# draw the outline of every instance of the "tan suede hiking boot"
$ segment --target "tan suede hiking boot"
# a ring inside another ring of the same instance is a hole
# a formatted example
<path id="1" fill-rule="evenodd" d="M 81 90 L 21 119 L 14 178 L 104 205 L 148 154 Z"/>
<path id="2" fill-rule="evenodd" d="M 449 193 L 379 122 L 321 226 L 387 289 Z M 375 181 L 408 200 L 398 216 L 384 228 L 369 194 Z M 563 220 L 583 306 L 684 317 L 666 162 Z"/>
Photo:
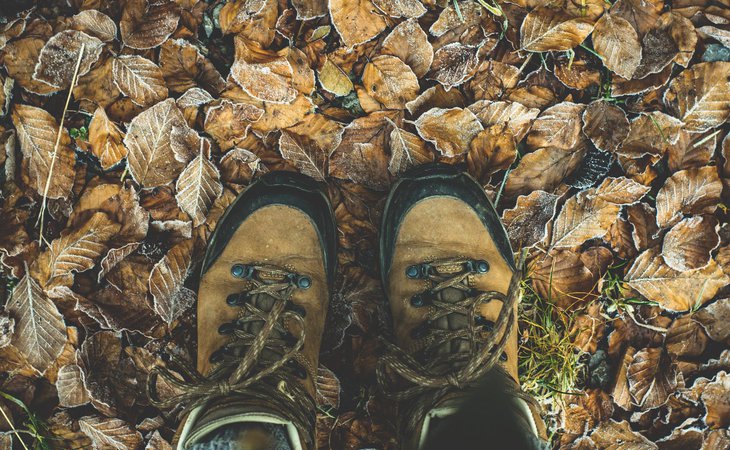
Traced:
<path id="1" fill-rule="evenodd" d="M 494 208 L 480 185 L 467 174 L 452 166 L 433 164 L 418 167 L 408 172 L 393 185 L 384 210 L 380 242 L 381 276 L 389 303 L 393 324 L 393 342 L 378 366 L 378 381 L 386 395 L 398 401 L 396 420 L 400 437 L 407 449 L 422 447 L 431 420 L 451 414 L 491 368 L 495 367 L 508 378 L 516 396 L 520 396 L 517 369 L 517 306 L 520 278 L 507 235 Z M 523 404 L 519 404 L 531 429 L 537 424 Z"/>
<path id="2" fill-rule="evenodd" d="M 198 335 L 197 372 L 174 358 L 169 366 L 187 378 L 183 383 L 165 370 L 158 370 L 150 380 L 150 397 L 163 409 L 182 402 L 192 410 L 187 416 L 177 438 L 177 449 L 185 449 L 223 425 L 240 422 L 272 423 L 286 426 L 292 449 L 311 449 L 314 445 L 315 415 L 315 381 L 321 340 L 336 263 L 335 221 L 327 196 L 313 179 L 297 173 L 273 172 L 260 178 L 238 197 L 218 223 L 212 236 L 203 262 L 197 305 Z M 176 386 L 182 395 L 163 401 L 157 400 L 154 386 L 157 375 Z"/>

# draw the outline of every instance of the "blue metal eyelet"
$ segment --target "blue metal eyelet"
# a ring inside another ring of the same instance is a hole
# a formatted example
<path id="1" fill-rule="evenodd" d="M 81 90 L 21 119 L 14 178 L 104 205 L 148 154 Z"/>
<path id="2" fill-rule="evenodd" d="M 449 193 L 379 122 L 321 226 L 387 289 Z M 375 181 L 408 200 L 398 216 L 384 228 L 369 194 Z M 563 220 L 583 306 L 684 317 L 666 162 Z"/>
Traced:
<path id="1" fill-rule="evenodd" d="M 301 289 L 307 289 L 311 287 L 312 283 L 312 282 L 311 278 L 301 275 L 303 276 L 298 276 L 296 282 L 297 287 Z"/>
<path id="2" fill-rule="evenodd" d="M 405 272 L 407 277 L 413 279 L 426 279 L 429 277 L 432 268 L 430 264 L 426 263 L 416 264 L 407 267 Z"/>
<path id="3" fill-rule="evenodd" d="M 490 267 L 487 261 L 483 260 L 471 260 L 464 263 L 464 268 L 467 272 L 476 273 L 484 273 L 488 272 Z"/>
<path id="4" fill-rule="evenodd" d="M 253 276 L 254 270 L 254 266 L 249 266 L 242 264 L 234 264 L 231 268 L 231 275 L 236 278 L 245 279 L 249 279 Z"/>
<path id="5" fill-rule="evenodd" d="M 417 278 L 419 273 L 419 269 L 418 265 L 412 265 L 407 267 L 406 272 L 406 276 L 409 278 Z"/>

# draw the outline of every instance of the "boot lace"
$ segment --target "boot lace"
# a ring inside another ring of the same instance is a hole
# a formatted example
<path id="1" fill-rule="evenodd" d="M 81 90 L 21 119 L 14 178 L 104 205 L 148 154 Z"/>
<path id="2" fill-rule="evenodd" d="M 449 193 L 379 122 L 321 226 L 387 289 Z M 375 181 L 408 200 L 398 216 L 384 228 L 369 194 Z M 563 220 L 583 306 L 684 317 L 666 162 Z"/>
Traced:
<path id="1" fill-rule="evenodd" d="M 510 393 L 533 403 L 532 399 L 520 390 L 517 384 L 497 363 L 503 352 L 514 327 L 515 307 L 519 296 L 522 271 L 518 269 L 513 275 L 506 295 L 496 291 L 480 291 L 468 286 L 468 277 L 476 273 L 484 273 L 489 270 L 487 262 L 458 258 L 453 258 L 423 263 L 408 267 L 407 272 L 408 277 L 430 280 L 432 287 L 411 299 L 411 303 L 418 307 L 424 297 L 428 298 L 429 308 L 425 321 L 411 333 L 416 343 L 416 351 L 408 353 L 393 343 L 384 340 L 386 354 L 380 358 L 376 372 L 378 384 L 386 397 L 401 402 L 413 401 L 413 408 L 406 419 L 408 429 L 414 430 L 425 415 L 450 393 L 474 386 L 491 370 L 495 369 L 511 380 Z M 469 320 L 467 326 L 452 331 L 433 327 L 432 322 L 451 314 L 461 314 Z M 502 301 L 502 307 L 495 322 L 486 322 L 479 312 L 481 306 L 496 300 Z M 469 350 L 444 354 L 438 350 L 455 339 L 468 341 Z M 463 299 L 453 302 L 439 300 L 438 294 L 449 288 L 457 289 L 463 293 Z M 522 256 L 517 267 L 522 267 Z"/>
<path id="2" fill-rule="evenodd" d="M 229 336 L 228 343 L 212 353 L 210 360 L 214 365 L 212 371 L 205 377 L 189 363 L 174 355 L 168 355 L 166 368 L 158 366 L 150 371 L 147 384 L 148 396 L 153 406 L 167 411 L 183 403 L 185 412 L 213 400 L 239 393 L 248 398 L 261 400 L 273 406 L 276 411 L 286 415 L 299 430 L 301 435 L 311 438 L 314 422 L 315 402 L 296 378 L 303 379 L 309 375 L 306 369 L 309 365 L 300 352 L 305 342 L 304 309 L 289 301 L 295 289 L 307 289 L 311 284 L 311 279 L 272 265 L 237 265 L 232 266 L 232 274 L 249 282 L 249 288 L 226 299 L 229 306 L 241 308 L 237 319 L 222 325 L 217 332 Z M 157 393 L 158 376 L 180 393 L 162 400 Z M 271 310 L 262 310 L 252 300 L 263 296 L 273 300 Z M 251 324 L 261 324 L 260 329 L 253 331 Z M 289 329 L 299 330 L 297 336 L 290 334 Z M 285 328 L 284 323 L 299 325 Z"/>

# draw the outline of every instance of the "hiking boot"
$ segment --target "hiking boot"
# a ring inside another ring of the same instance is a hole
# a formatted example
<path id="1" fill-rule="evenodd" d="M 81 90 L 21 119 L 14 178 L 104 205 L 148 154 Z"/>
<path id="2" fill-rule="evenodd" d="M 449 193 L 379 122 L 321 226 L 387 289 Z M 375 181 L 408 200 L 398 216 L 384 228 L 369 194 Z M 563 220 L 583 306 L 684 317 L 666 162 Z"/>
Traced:
<path id="1" fill-rule="evenodd" d="M 386 395 L 398 401 L 396 422 L 400 437 L 408 448 L 416 449 L 423 445 L 431 421 L 453 412 L 492 368 L 505 375 L 517 395 L 519 391 L 517 367 L 517 303 L 521 276 L 515 263 L 507 234 L 493 206 L 482 188 L 474 179 L 454 166 L 431 164 L 420 166 L 408 172 L 394 184 L 384 209 L 380 241 L 381 276 L 388 301 L 393 324 L 393 340 L 378 367 L 378 381 Z"/>
<path id="2" fill-rule="evenodd" d="M 163 409 L 183 403 L 191 410 L 183 424 L 177 440 L 179 449 L 187 448 L 221 426 L 241 422 L 280 424 L 286 428 L 292 449 L 311 449 L 314 445 L 315 415 L 315 382 L 320 346 L 336 264 L 336 227 L 331 207 L 325 193 L 313 179 L 297 173 L 273 172 L 258 179 L 233 202 L 218 223 L 210 239 L 202 267 L 197 309 L 198 333 L 197 371 L 186 368 L 184 363 L 174 358 L 167 365 L 187 378 L 183 383 L 163 369 L 154 372 L 182 394 L 164 401 L 157 400 L 154 390 L 155 377 L 150 377 L 151 397 Z"/>

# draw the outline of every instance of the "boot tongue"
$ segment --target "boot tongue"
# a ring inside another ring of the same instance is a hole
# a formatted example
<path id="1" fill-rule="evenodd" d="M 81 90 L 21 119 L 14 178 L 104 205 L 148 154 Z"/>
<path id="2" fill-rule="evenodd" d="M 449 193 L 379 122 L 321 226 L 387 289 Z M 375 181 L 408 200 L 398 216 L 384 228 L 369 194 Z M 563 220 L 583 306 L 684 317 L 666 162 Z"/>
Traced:
<path id="1" fill-rule="evenodd" d="M 432 322 L 432 327 L 437 329 L 448 330 L 456 330 L 468 327 L 469 319 L 465 314 L 451 313 Z M 445 355 L 463 352 L 469 352 L 469 342 L 464 339 L 452 339 L 439 345 L 436 349 L 436 355 Z M 436 294 L 437 299 L 445 303 L 455 303 L 464 299 L 466 295 L 462 290 L 450 287 L 442 290 Z"/>

